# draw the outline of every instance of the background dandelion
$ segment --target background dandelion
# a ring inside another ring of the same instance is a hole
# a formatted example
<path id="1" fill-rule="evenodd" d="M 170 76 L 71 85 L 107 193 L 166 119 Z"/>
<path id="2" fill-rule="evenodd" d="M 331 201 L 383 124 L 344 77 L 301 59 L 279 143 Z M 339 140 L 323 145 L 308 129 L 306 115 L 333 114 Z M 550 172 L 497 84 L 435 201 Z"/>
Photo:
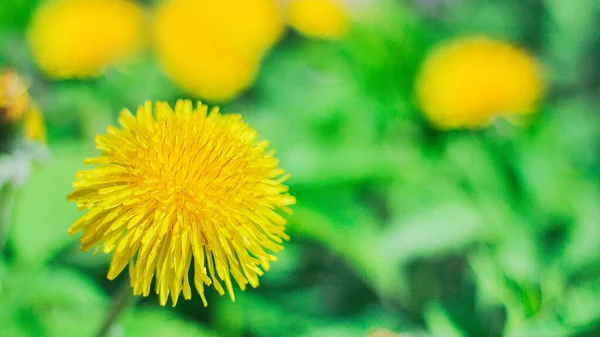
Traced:
<path id="1" fill-rule="evenodd" d="M 497 41 L 482 37 L 474 37 L 460 39 L 432 51 L 424 63 L 416 84 L 416 90 L 421 108 L 432 123 L 441 128 L 457 128 L 484 127 L 501 117 L 511 117 L 536 112 L 543 90 L 541 67 L 534 58 L 525 51 L 505 41 Z"/>
<path id="2" fill-rule="evenodd" d="M 225 101 L 237 96 L 254 82 L 264 53 L 270 48 L 283 33 L 283 21 L 281 11 L 275 0 L 226 0 L 217 2 L 206 0 L 170 0 L 164 2 L 156 11 L 154 19 L 154 46 L 162 66 L 169 77 L 187 92 L 212 101 Z"/>
<path id="3" fill-rule="evenodd" d="M 121 61 L 135 51 L 142 43 L 143 19 L 142 10 L 133 1 L 115 0 L 59 0 L 57 1 L 48 1 L 37 9 L 29 23 L 28 38 L 32 56 L 42 70 L 49 76 L 55 78 L 73 78 L 98 76 L 105 68 Z"/>
<path id="4" fill-rule="evenodd" d="M 0 70 L 0 100 L 0 336 L 84 337 L 88 336 L 201 337 L 207 336 L 252 337 L 408 336 L 581 337 L 600 335 L 600 207 L 598 146 L 600 139 L 598 106 L 600 42 L 597 32 L 599 12 L 598 1 L 378 0 L 1 0 L 0 5 Z M 189 145 L 182 142 L 195 124 L 168 109 L 192 108 L 178 99 L 206 102 L 206 112 L 220 106 L 216 125 L 254 144 L 227 170 L 204 170 L 193 179 L 184 178 L 187 167 L 158 164 L 200 154 L 221 163 L 234 152 L 222 150 L 224 138 L 209 144 L 216 150 L 208 155 L 196 145 L 215 133 L 202 131 Z M 203 223 L 226 223 L 220 235 L 211 238 L 214 247 L 252 247 L 247 254 L 212 256 L 222 267 L 192 263 L 193 252 L 162 249 L 194 246 L 172 226 L 180 191 L 191 191 L 189 197 L 228 201 L 206 212 Z M 236 209 L 270 218 L 271 241 L 226 221 Z M 129 217 L 147 214 L 142 197 L 167 224 L 146 231 Z M 119 175 L 117 165 L 137 164 L 136 189 L 124 188 L 125 175 Z M 272 167 L 273 188 L 250 188 L 263 166 Z M 118 208 L 100 223 L 92 221 L 96 206 Z M 139 126 L 136 108 L 143 102 L 164 102 L 153 106 L 153 120 L 143 107 Z M 170 232 L 172 244 L 166 246 L 150 235 Z M 261 164 L 244 166 L 249 153 L 255 153 Z M 274 167 L 284 168 L 292 176 L 280 185 L 277 177 L 286 175 Z M 235 302 L 218 293 L 235 293 Z M 245 181 L 244 193 L 232 197 Z M 197 277 L 206 302 L 196 289 Z M 149 256 L 154 247 L 164 255 Z"/>
<path id="5" fill-rule="evenodd" d="M 302 34 L 311 37 L 331 39 L 338 38 L 344 34 L 348 28 L 349 24 L 349 16 L 344 6 L 344 4 L 335 0 L 294 0 L 289 2 L 287 9 L 287 15 L 290 25 Z"/>

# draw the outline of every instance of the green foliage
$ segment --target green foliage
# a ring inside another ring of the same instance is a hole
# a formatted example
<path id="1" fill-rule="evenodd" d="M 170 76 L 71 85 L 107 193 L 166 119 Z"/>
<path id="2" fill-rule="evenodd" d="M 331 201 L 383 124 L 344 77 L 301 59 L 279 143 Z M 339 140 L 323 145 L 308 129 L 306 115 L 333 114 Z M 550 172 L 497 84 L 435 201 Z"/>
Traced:
<path id="1" fill-rule="evenodd" d="M 78 218 L 77 208 L 71 203 L 66 200 L 66 196 L 71 190 L 71 185 L 76 171 L 82 167 L 82 159 L 88 156 L 91 151 L 77 144 L 58 144 L 51 148 L 54 157 L 46 164 L 39 167 L 22 190 L 17 195 L 14 208 L 12 228 L 10 235 L 10 243 L 15 252 L 16 259 L 23 263 L 42 264 L 46 262 L 67 245 L 75 240 L 67 234 L 68 225 Z"/>
<path id="2" fill-rule="evenodd" d="M 298 201 L 289 225 L 290 241 L 256 290 L 237 291 L 235 304 L 208 289 L 209 307 L 204 308 L 197 295 L 173 308 L 160 308 L 154 295 L 127 311 L 109 331 L 109 336 L 226 336 L 305 336 L 309 337 L 363 336 L 376 327 L 417 336 L 576 337 L 600 335 L 600 165 L 599 65 L 600 43 L 597 36 L 600 7 L 595 0 L 565 1 L 557 0 L 381 1 L 357 11 L 351 31 L 340 41 L 312 41 L 290 33 L 264 59 L 257 82 L 246 94 L 223 107 L 221 111 L 241 113 L 276 150 L 282 166 L 291 173 L 290 186 Z M 0 215 L 10 217 L 7 247 L 0 255 L 0 336 L 87 337 L 98 332 L 122 280 L 106 281 L 109 256 L 78 252 L 77 238 L 67 235 L 68 226 L 81 214 L 66 198 L 75 174 L 84 158 L 95 155 L 93 135 L 104 132 L 123 107 L 133 109 L 145 100 L 174 100 L 185 95 L 164 76 L 151 50 L 94 80 L 49 81 L 34 67 L 24 38 L 25 26 L 38 1 L 0 0 L 0 64 L 14 67 L 31 80 L 30 94 L 40 105 L 47 121 L 51 159 L 33 167 L 29 179 L 14 195 L 2 192 Z M 518 126 L 503 122 L 481 131 L 437 131 L 426 123 L 414 101 L 413 83 L 426 53 L 440 41 L 477 33 L 506 39 L 533 51 L 545 67 L 548 92 L 538 114 Z M 3 156 L 1 170 L 15 158 Z M 11 180 L 5 171 L 0 171 L 3 184 Z M 142 1 L 150 9 L 155 1 Z M 7 226 L 0 222 L 0 236 Z"/>
<path id="3" fill-rule="evenodd" d="M 149 309 L 141 308 L 136 311 L 134 315 L 123 321 L 122 325 L 123 335 L 135 337 L 216 337 L 216 333 L 210 332 L 182 319 L 176 315 L 167 311 L 167 309 Z"/>
<path id="4" fill-rule="evenodd" d="M 44 269 L 24 269 L 12 266 L 3 271 L 0 298 L 0 310 L 4 313 L 0 317 L 0 325 L 2 333 L 7 336 L 46 336 L 51 337 L 84 336 L 91 336 L 99 327 L 107 307 L 108 301 L 102 290 L 90 279 L 74 270 L 53 266 L 49 266 Z"/>

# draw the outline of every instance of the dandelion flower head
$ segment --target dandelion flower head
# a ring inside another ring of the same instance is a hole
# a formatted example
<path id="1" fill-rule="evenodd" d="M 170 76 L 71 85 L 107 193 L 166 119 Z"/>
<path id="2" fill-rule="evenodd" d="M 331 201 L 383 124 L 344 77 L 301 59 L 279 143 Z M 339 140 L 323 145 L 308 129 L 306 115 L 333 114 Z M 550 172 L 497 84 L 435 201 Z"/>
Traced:
<path id="1" fill-rule="evenodd" d="M 142 41 L 143 25 L 143 12 L 133 1 L 123 0 L 58 0 L 47 2 L 38 9 L 34 15 L 28 31 L 28 39 L 33 58 L 42 70 L 49 76 L 56 79 L 71 78 L 81 78 L 97 76 L 107 67 L 125 58 L 138 49 Z"/>
<path id="2" fill-rule="evenodd" d="M 71 226 L 70 233 L 83 232 L 81 249 L 85 251 L 95 247 L 113 255 L 107 277 L 113 280 L 128 264 L 133 294 L 146 296 L 150 293 L 152 279 L 161 304 L 165 305 L 169 296 L 175 306 L 181 292 L 186 300 L 191 298 L 191 281 L 207 306 L 203 287 L 211 285 L 222 295 L 227 291 L 234 301 L 233 280 L 243 290 L 249 285 L 257 287 L 258 279 L 276 258 L 272 253 L 282 250 L 282 241 L 289 238 L 284 232 L 286 221 L 281 213 L 291 213 L 289 206 L 296 202 L 283 183 L 288 177 L 275 159 L 273 150 L 267 150 L 268 141 L 256 141 L 257 133 L 236 114 L 223 115 L 215 108 L 208 113 L 207 106 L 199 103 L 194 109 L 190 101 L 178 101 L 173 110 L 166 102 L 157 102 L 153 109 L 150 101 L 138 108 L 136 116 L 126 109 L 119 116 L 120 128 L 109 127 L 106 134 L 97 136 L 96 143 L 102 154 L 84 162 L 97 166 L 77 173 L 69 199 L 88 212 Z M 188 271 L 193 264 L 193 280 L 189 280 Z"/>
<path id="3" fill-rule="evenodd" d="M 341 37 L 346 32 L 349 27 L 349 16 L 344 6 L 336 0 L 292 0 L 288 6 L 287 14 L 289 25 L 305 36 L 311 37 L 329 39 L 333 39 Z"/>
<path id="4" fill-rule="evenodd" d="M 437 48 L 428 56 L 421 70 L 416 83 L 416 94 L 422 110 L 428 119 L 436 126 L 443 129 L 462 128 L 476 128 L 488 125 L 497 117 L 508 117 L 535 112 L 536 104 L 542 95 L 543 87 L 539 66 L 533 58 L 524 51 L 508 43 L 481 37 L 463 38 Z"/>
<path id="5" fill-rule="evenodd" d="M 202 36 L 220 40 L 225 44 L 241 52 L 256 54 L 262 53 L 269 49 L 282 36 L 285 25 L 282 11 L 277 0 L 187 0 L 190 11 L 197 16 L 197 28 L 203 32 Z M 222 24 L 225 19 L 228 24 Z"/>
<path id="6" fill-rule="evenodd" d="M 30 98 L 27 87 L 14 70 L 10 69 L 5 69 L 0 75 L 0 119 L 11 121 L 19 119 L 30 104 Z"/>
<path id="7" fill-rule="evenodd" d="M 30 107 L 24 114 L 23 119 L 23 126 L 24 138 L 29 141 L 37 142 L 42 144 L 46 144 L 47 140 L 46 129 L 43 116 L 38 106 L 32 103 Z"/>
<path id="8" fill-rule="evenodd" d="M 199 97 L 214 101 L 226 101 L 235 97 L 254 82 L 260 61 L 264 54 L 280 37 L 284 27 L 282 14 L 275 0 L 167 0 L 156 10 L 154 22 L 154 44 L 161 63 L 167 75 L 184 90 Z"/>

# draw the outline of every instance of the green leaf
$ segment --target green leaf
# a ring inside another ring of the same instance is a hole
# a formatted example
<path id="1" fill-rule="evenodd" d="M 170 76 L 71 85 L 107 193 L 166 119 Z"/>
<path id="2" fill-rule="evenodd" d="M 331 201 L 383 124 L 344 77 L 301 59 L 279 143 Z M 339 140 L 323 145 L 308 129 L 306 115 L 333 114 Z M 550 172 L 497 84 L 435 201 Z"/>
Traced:
<path id="1" fill-rule="evenodd" d="M 104 77 L 99 80 L 99 89 L 105 97 L 109 97 L 111 102 L 115 102 L 119 105 L 115 113 L 126 107 L 131 109 L 135 108 L 146 100 L 152 100 L 156 99 L 165 100 L 169 100 L 176 99 L 179 92 L 177 88 L 165 75 L 153 55 L 149 53 L 144 53 L 116 67 L 107 70 Z"/>
<path id="2" fill-rule="evenodd" d="M 321 326 L 316 326 L 312 325 L 308 327 L 307 331 L 303 333 L 298 335 L 304 337 L 336 337 L 340 336 L 349 337 L 364 337 L 364 329 L 359 328 L 350 326 L 346 322 L 339 324 L 325 324 Z"/>
<path id="3" fill-rule="evenodd" d="M 97 133 L 104 133 L 107 127 L 123 106 L 112 106 L 115 99 L 103 95 L 100 85 L 96 82 L 72 81 L 59 82 L 54 86 L 40 93 L 40 102 L 47 102 L 40 107 L 44 112 L 48 126 L 48 136 L 50 145 L 55 140 L 59 142 L 70 138 L 78 140 L 82 139 L 92 139 Z"/>
<path id="4" fill-rule="evenodd" d="M 587 326 L 593 324 L 600 319 L 600 284 L 597 282 L 580 283 L 577 287 L 572 287 L 569 291 L 564 294 L 564 305 L 563 311 L 565 323 L 570 326 Z"/>
<path id="5" fill-rule="evenodd" d="M 71 185 L 77 170 L 83 167 L 83 159 L 90 154 L 89 150 L 73 144 L 58 144 L 50 149 L 53 154 L 50 160 L 31 175 L 30 179 L 17 196 L 10 235 L 10 242 L 15 252 L 17 259 L 23 262 L 34 264 L 42 264 L 74 240 L 76 239 L 68 235 L 67 230 L 72 223 L 78 218 L 78 212 L 75 205 L 67 201 L 66 196 L 72 190 Z"/>
<path id="6" fill-rule="evenodd" d="M 2 29 L 17 29 L 21 30 L 24 29 L 30 18 L 35 8 L 39 4 L 40 0 L 4 0 L 0 6 L 0 35 L 3 35 Z"/>
<path id="7" fill-rule="evenodd" d="M 424 319 L 429 330 L 434 336 L 439 337 L 467 337 L 460 329 L 451 319 L 444 309 L 441 305 L 431 304 L 426 307 L 423 314 Z"/>
<path id="8" fill-rule="evenodd" d="M 524 31 L 525 25 L 528 21 L 521 19 L 520 13 L 528 9 L 518 2 L 479 1 L 466 5 L 453 6 L 445 15 L 451 19 L 448 26 L 453 33 L 457 35 L 469 35 L 480 34 L 495 37 L 503 38 L 515 41 L 521 39 Z"/>
<path id="9" fill-rule="evenodd" d="M 521 337 L 525 336 L 532 337 L 569 337 L 578 336 L 576 332 L 583 332 L 582 330 L 565 324 L 551 312 L 541 314 L 532 319 L 521 323 L 512 327 L 507 327 L 504 332 L 504 337 Z M 590 335 L 584 334 L 583 336 L 595 336 L 591 334 Z"/>
<path id="10" fill-rule="evenodd" d="M 576 270 L 579 268 L 587 269 L 589 265 L 596 266 L 600 261 L 600 225 L 600 210 L 598 207 L 598 200 L 600 200 L 600 194 L 598 191 L 598 186 L 582 180 L 580 184 L 573 186 L 570 194 L 571 198 L 575 201 L 574 205 L 575 211 L 574 221 L 570 229 L 571 233 L 564 253 L 565 265 L 568 269 Z"/>
<path id="11" fill-rule="evenodd" d="M 215 333 L 201 327 L 197 324 L 180 318 L 168 309 L 164 308 L 160 309 L 140 308 L 133 313 L 132 315 L 122 322 L 123 336 L 132 337 L 217 337 Z"/>
<path id="12" fill-rule="evenodd" d="M 280 156 L 283 167 L 289 167 L 293 177 L 290 181 L 297 184 L 328 184 L 351 181 L 358 181 L 372 179 L 383 179 L 391 177 L 396 173 L 395 159 L 383 148 L 363 144 L 358 146 L 344 146 L 324 152 L 317 146 L 298 145 L 281 152 Z"/>
<path id="13" fill-rule="evenodd" d="M 2 289 L 3 293 L 0 297 L 0 311 L 5 312 L 11 312 L 15 331 L 25 331 L 31 336 L 63 337 L 90 336 L 97 330 L 104 316 L 108 301 L 101 289 L 89 279 L 73 270 L 55 267 L 38 271 L 13 267 L 6 272 Z M 20 319 L 25 319 L 26 324 L 22 326 Z M 9 310 L 12 305 L 13 310 Z M 4 327 L 1 322 L 0 326 Z"/>
<path id="14" fill-rule="evenodd" d="M 340 188 L 328 188 L 312 190 L 305 194 L 297 194 L 298 200 L 305 200 L 294 208 L 295 213 L 291 220 L 290 230 L 293 230 L 292 236 L 298 234 L 310 239 L 320 242 L 332 251 L 344 258 L 355 268 L 375 285 L 379 283 L 390 270 L 391 266 L 385 264 L 377 249 L 373 249 L 379 237 L 379 227 L 376 216 L 356 199 L 351 188 L 342 187 Z"/>
<path id="15" fill-rule="evenodd" d="M 15 305 L 10 306 L 0 306 L 0 311 L 3 313 L 0 316 L 0 332 L 3 336 L 18 337 L 25 337 L 36 336 L 43 337 L 47 336 L 39 317 L 36 314 L 31 308 L 21 307 Z"/>
<path id="16" fill-rule="evenodd" d="M 491 307 L 501 304 L 506 308 L 508 325 L 512 327 L 538 315 L 543 309 L 542 295 L 547 295 L 541 293 L 541 287 L 548 283 L 546 289 L 551 290 L 552 284 L 556 282 L 551 276 L 548 280 L 531 280 L 515 279 L 510 273 L 510 269 L 507 270 L 506 261 L 502 261 L 498 262 L 496 257 L 492 256 L 492 251 L 480 251 L 469 256 L 469 262 L 476 278 L 479 304 L 485 307 Z M 550 300 L 552 294 L 550 290 L 546 299 Z M 537 265 L 531 262 L 532 269 L 535 269 Z"/>
<path id="17" fill-rule="evenodd" d="M 382 235 L 378 247 L 390 261 L 406 261 L 416 257 L 433 256 L 447 252 L 459 250 L 469 244 L 482 239 L 486 237 L 485 224 L 477 210 L 467 203 L 458 201 L 440 201 L 433 203 L 425 209 L 394 219 L 391 225 Z"/>
<path id="18" fill-rule="evenodd" d="M 268 284 L 272 283 L 279 284 L 284 284 L 292 280 L 291 276 L 299 269 L 302 263 L 300 257 L 302 256 L 303 248 L 301 245 L 296 243 L 292 241 L 285 243 L 285 249 L 277 254 L 277 261 L 273 264 L 269 270 L 261 279 L 261 284 Z"/>
<path id="19" fill-rule="evenodd" d="M 304 312 L 299 312 L 291 314 L 276 300 L 271 300 L 258 296 L 250 290 L 246 292 L 238 292 L 236 295 L 236 302 L 226 301 L 219 301 L 215 304 L 217 308 L 216 312 L 219 332 L 226 336 L 245 336 L 245 333 L 251 332 L 253 335 L 271 337 L 287 335 L 291 331 L 295 331 L 301 326 L 306 325 L 306 318 Z"/>
<path id="20" fill-rule="evenodd" d="M 545 49 L 549 60 L 548 68 L 553 70 L 549 73 L 552 77 L 552 82 L 564 85 L 576 85 L 580 78 L 587 75 L 587 64 L 592 64 L 596 61 L 589 54 L 591 40 L 595 42 L 595 31 L 597 24 L 597 14 L 600 9 L 600 3 L 595 0 L 581 0 L 571 3 L 559 0 L 545 0 L 545 5 L 548 10 L 549 15 L 546 20 Z"/>
<path id="21" fill-rule="evenodd" d="M 49 337 L 86 336 L 92 336 L 98 329 L 106 313 L 108 301 L 106 297 L 95 283 L 72 270 L 66 270 L 54 269 L 39 276 L 30 290 L 30 297 L 29 304 L 35 307 L 47 330 Z"/>
<path id="22" fill-rule="evenodd" d="M 476 278 L 476 282 L 478 289 L 478 299 L 480 303 L 485 306 L 493 306 L 499 304 L 504 305 L 507 309 L 509 317 L 520 317 L 521 313 L 520 302 L 511 291 L 505 281 L 505 276 L 503 272 L 490 254 L 485 252 L 481 252 L 469 255 L 469 262 Z"/>

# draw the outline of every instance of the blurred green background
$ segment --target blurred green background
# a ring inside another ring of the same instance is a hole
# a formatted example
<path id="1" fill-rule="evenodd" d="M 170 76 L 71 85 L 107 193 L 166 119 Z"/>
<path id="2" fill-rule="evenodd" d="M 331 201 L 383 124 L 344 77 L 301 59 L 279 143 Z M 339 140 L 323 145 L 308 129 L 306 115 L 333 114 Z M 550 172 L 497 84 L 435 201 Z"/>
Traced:
<path id="1" fill-rule="evenodd" d="M 262 60 L 255 83 L 231 100 L 219 103 L 223 112 L 239 112 L 277 151 L 282 166 L 292 174 L 289 185 L 298 202 L 289 221 L 290 240 L 257 289 L 236 292 L 236 303 L 208 289 L 209 306 L 204 308 L 197 294 L 173 308 L 159 306 L 155 295 L 129 303 L 106 336 L 257 336 L 367 336 L 377 329 L 389 330 L 389 336 L 436 337 L 496 336 L 517 337 L 600 336 L 600 115 L 600 3 L 596 0 L 416 0 L 408 1 L 348 1 L 344 3 L 351 25 L 343 37 L 332 39 L 309 38 L 289 28 Z M 0 256 L 0 337 L 49 336 L 95 336 L 118 297 L 126 274 L 111 282 L 105 279 L 110 256 L 79 252 L 77 238 L 65 232 L 78 215 L 75 205 L 66 201 L 75 172 L 82 167 L 83 158 L 96 154 L 92 138 L 115 122 L 121 108 L 133 109 L 145 100 L 204 99 L 181 90 L 164 74 L 151 48 L 145 48 L 125 64 L 107 69 L 94 79 L 51 80 L 34 63 L 24 34 L 39 0 L 0 0 L 0 66 L 14 68 L 26 82 L 46 121 L 48 146 L 24 147 L 4 152 L 0 161 L 2 243 L 6 242 Z M 416 105 L 413 87 L 417 72 L 429 50 L 438 43 L 461 36 L 481 34 L 522 45 L 541 61 L 545 71 L 547 95 L 535 120 L 522 129 L 504 122 L 479 131 L 439 131 L 429 126 Z M 157 4 L 152 0 L 138 2 L 148 14 Z M 3 129 L 3 142 L 14 135 Z"/>

